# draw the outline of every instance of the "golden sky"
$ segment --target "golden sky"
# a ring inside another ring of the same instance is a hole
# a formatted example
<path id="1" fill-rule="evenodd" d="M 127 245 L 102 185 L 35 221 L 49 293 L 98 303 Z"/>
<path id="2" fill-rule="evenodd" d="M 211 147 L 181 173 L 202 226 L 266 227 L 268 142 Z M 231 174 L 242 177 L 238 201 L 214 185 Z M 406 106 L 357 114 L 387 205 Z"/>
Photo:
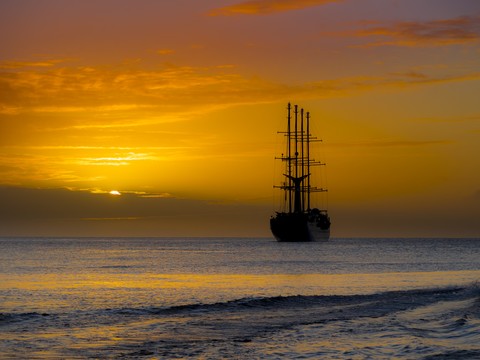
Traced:
<path id="1" fill-rule="evenodd" d="M 283 129 L 288 101 L 308 109 L 323 141 L 322 150 L 327 166 L 329 206 L 333 236 L 480 236 L 480 3 L 476 0 L 174 0 L 67 0 L 2 0 L 0 10 L 0 235 L 199 236 L 269 236 L 268 221 L 274 210 L 274 158 L 278 140 L 276 132 Z"/>

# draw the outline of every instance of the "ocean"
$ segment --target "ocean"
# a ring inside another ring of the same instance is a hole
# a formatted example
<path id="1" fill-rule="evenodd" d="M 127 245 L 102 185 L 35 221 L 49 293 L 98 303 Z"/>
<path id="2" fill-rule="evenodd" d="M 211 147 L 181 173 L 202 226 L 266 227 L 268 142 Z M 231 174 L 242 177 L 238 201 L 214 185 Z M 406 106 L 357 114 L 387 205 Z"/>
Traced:
<path id="1" fill-rule="evenodd" d="M 348 238 L 316 243 L 279 243 L 267 238 L 0 238 L 0 359 L 177 359 L 181 358 L 220 359 L 480 359 L 480 239 L 388 239 Z"/>

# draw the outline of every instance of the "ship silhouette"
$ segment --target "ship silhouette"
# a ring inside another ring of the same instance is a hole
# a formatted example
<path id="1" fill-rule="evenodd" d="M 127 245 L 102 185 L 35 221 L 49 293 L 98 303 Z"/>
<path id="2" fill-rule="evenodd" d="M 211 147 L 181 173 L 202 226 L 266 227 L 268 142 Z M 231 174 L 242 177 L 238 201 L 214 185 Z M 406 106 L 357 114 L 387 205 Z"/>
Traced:
<path id="1" fill-rule="evenodd" d="M 312 194 L 318 192 L 326 192 L 327 189 L 312 184 L 311 168 L 315 166 L 322 166 L 326 164 L 316 160 L 311 152 L 311 143 L 320 140 L 310 134 L 310 113 L 298 108 L 298 105 L 294 105 L 292 119 L 292 107 L 290 102 L 287 107 L 287 131 L 278 132 L 285 136 L 286 144 L 286 153 L 275 159 L 282 161 L 284 170 L 283 177 L 284 181 L 279 185 L 273 186 L 283 191 L 282 211 L 278 211 L 270 218 L 270 229 L 278 242 L 294 242 L 325 241 L 329 240 L 331 222 L 327 209 L 322 209 L 312 206 Z"/>

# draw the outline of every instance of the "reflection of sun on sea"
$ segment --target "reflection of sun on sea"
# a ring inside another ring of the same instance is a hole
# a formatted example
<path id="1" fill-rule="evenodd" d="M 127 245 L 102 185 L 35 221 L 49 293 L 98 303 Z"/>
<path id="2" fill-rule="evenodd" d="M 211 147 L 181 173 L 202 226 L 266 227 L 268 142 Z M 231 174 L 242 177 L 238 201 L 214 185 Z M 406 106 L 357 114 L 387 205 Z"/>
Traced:
<path id="1" fill-rule="evenodd" d="M 109 193 L 110 195 L 119 196 L 122 194 L 118 191 L 116 190 L 111 190 Z"/>

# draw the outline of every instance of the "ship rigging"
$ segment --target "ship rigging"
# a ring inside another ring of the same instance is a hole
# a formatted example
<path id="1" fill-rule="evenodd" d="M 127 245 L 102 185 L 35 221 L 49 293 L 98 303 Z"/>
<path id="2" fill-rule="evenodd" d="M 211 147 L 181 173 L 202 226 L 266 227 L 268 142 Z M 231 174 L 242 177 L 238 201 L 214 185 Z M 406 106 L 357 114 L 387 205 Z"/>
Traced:
<path id="1" fill-rule="evenodd" d="M 284 181 L 279 185 L 273 186 L 284 192 L 284 206 L 283 211 L 277 212 L 270 220 L 271 231 L 276 239 L 281 242 L 296 242 L 328 240 L 330 235 L 330 220 L 327 209 L 312 208 L 312 193 L 324 192 L 328 190 L 312 184 L 311 167 L 326 165 L 313 157 L 311 153 L 311 142 L 321 141 L 310 133 L 310 113 L 298 108 L 298 105 L 294 105 L 292 118 L 292 107 L 290 102 L 287 107 L 287 130 L 280 133 L 286 138 L 286 153 L 276 158 L 284 163 Z"/>

